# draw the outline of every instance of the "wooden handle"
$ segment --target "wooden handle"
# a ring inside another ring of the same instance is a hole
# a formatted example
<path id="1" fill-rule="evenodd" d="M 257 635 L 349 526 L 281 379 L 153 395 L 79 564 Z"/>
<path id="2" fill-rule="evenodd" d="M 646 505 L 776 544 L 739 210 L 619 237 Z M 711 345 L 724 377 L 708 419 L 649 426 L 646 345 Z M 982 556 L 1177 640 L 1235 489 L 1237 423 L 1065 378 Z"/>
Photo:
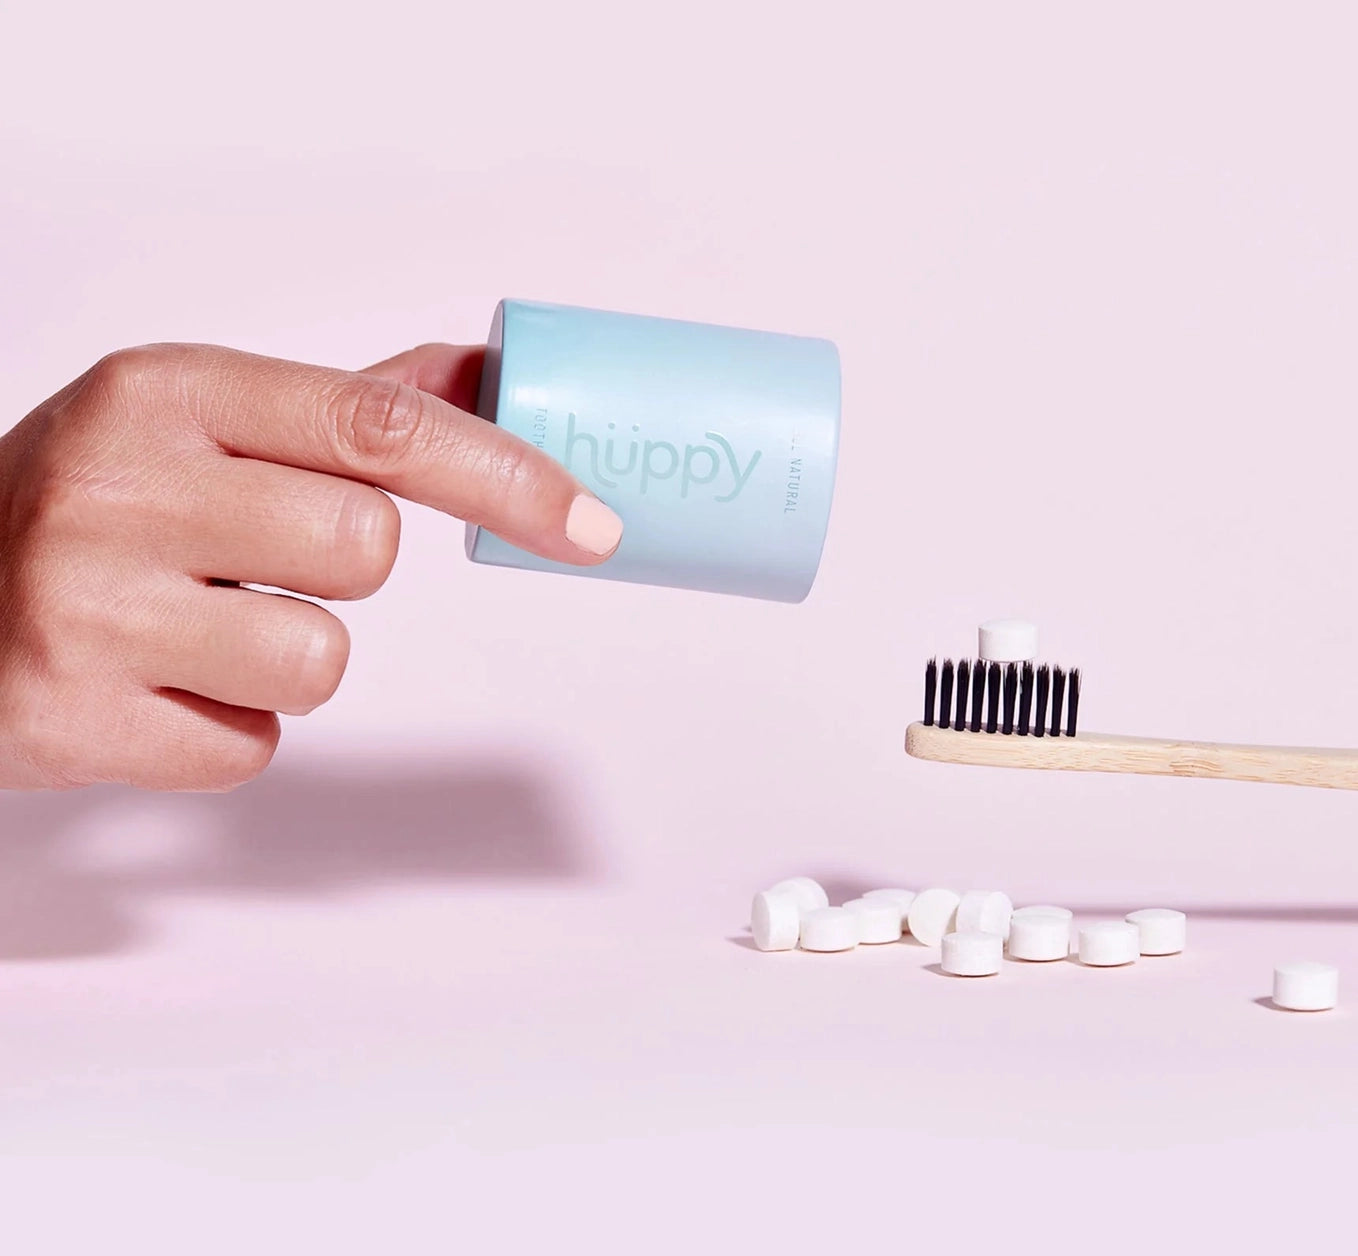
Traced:
<path id="1" fill-rule="evenodd" d="M 907 731 L 905 749 L 911 756 L 925 760 L 985 766 L 1213 778 L 1358 790 L 1358 750 L 1234 745 L 1081 733 L 1074 738 L 1021 736 L 950 730 L 915 722 Z"/>

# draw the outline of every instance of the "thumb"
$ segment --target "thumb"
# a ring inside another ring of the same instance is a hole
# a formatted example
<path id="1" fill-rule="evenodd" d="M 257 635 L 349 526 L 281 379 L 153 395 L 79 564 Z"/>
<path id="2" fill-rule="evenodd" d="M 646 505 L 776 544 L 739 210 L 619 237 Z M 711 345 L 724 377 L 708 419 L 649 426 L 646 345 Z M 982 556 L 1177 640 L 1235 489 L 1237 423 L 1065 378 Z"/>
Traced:
<path id="1" fill-rule="evenodd" d="M 428 343 L 407 350 L 365 369 L 360 373 L 394 380 L 433 395 L 462 410 L 475 412 L 479 385 L 485 357 L 485 346 L 457 346 L 439 343 Z"/>

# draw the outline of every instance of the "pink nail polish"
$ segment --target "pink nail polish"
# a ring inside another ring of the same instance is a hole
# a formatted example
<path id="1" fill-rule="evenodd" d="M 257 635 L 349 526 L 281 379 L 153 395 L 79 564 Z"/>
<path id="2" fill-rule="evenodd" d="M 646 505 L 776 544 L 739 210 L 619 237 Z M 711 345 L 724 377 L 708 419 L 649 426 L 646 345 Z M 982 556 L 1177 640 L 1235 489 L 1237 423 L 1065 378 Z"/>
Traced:
<path id="1" fill-rule="evenodd" d="M 622 522 L 618 515 L 597 498 L 587 494 L 580 494 L 574 500 L 569 510 L 566 525 L 566 537 L 579 548 L 597 555 L 604 555 L 612 552 L 621 538 L 623 527 Z"/>
<path id="2" fill-rule="evenodd" d="M 507 299 L 498 304 L 489 332 L 476 413 L 556 460 L 579 481 L 568 531 L 579 564 L 539 557 L 474 524 L 467 527 L 466 552 L 473 562 L 680 589 L 690 589 L 796 603 L 807 597 L 819 565 L 831 507 L 840 427 L 840 373 L 837 349 L 827 340 Z"/>

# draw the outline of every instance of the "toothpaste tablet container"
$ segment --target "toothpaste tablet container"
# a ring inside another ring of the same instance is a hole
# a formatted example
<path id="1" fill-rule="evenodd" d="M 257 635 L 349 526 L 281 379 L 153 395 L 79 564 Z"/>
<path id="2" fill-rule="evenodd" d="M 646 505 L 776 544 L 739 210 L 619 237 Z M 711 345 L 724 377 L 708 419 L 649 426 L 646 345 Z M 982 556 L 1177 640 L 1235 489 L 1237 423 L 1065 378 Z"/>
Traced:
<path id="1" fill-rule="evenodd" d="M 472 524 L 467 529 L 467 554 L 478 563 L 791 602 L 803 601 L 812 587 L 824 544 L 835 477 L 840 419 L 840 371 L 837 349 L 826 340 L 506 299 L 498 305 L 490 329 L 477 413 L 552 455 L 622 518 L 625 530 L 617 552 L 597 567 L 576 567 L 539 558 Z"/>

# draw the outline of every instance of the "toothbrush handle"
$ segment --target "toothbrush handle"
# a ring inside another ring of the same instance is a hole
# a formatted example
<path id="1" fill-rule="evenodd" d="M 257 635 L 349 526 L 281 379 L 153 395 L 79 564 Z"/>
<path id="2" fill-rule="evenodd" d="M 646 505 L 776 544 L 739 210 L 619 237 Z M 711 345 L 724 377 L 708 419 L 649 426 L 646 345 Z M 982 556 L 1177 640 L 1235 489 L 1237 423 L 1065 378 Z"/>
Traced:
<path id="1" fill-rule="evenodd" d="M 1075 737 L 1035 738 L 946 730 L 917 723 L 907 729 L 905 748 L 908 755 L 924 760 L 985 766 L 1223 779 L 1358 790 L 1358 750 L 1236 745 L 1082 733 Z"/>

